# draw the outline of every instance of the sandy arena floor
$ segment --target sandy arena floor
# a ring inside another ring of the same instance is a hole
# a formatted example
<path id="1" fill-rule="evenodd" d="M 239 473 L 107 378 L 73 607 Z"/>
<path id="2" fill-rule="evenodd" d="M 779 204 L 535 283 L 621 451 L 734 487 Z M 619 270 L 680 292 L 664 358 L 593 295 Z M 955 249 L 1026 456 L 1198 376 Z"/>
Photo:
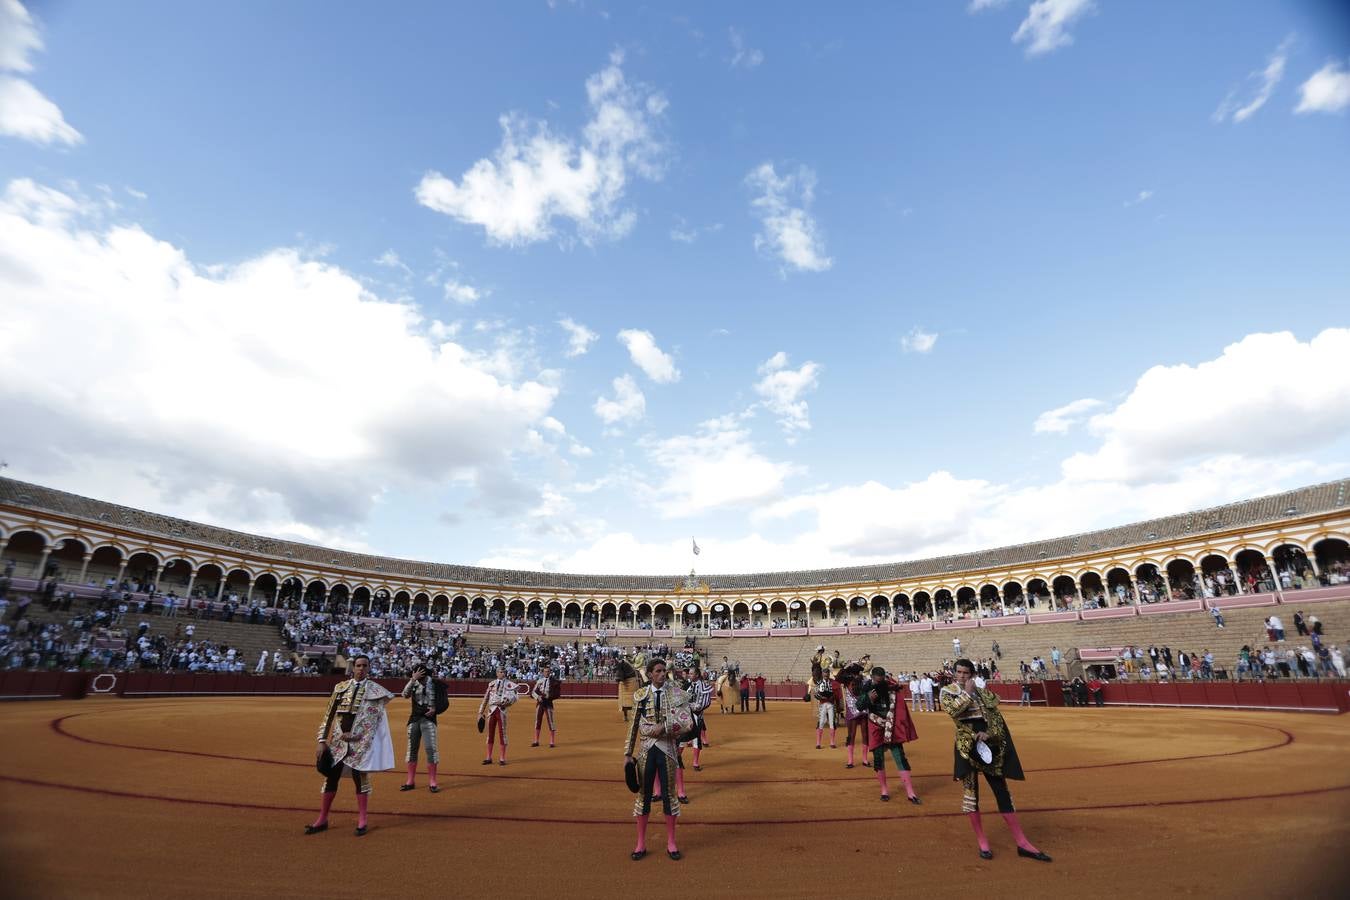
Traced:
<path id="1" fill-rule="evenodd" d="M 814 750 L 813 715 L 805 703 L 775 703 L 766 714 L 712 716 L 703 773 L 687 772 L 690 803 L 680 821 L 681 862 L 667 860 L 660 816 L 653 816 L 647 859 L 631 863 L 631 796 L 621 782 L 623 724 L 613 701 L 561 701 L 559 748 L 529 748 L 534 710 L 524 701 L 513 712 L 510 766 L 484 768 L 473 700 L 456 698 L 442 724 L 442 791 L 401 792 L 399 771 L 376 776 L 370 834 L 357 841 L 350 781 L 343 782 L 329 832 L 305 838 L 301 829 L 316 813 L 320 780 L 310 764 L 322 698 L 13 702 L 0 707 L 5 764 L 0 780 L 2 894 L 8 897 L 406 896 L 415 894 L 593 897 L 636 888 L 638 878 L 665 880 L 672 895 L 824 897 L 872 881 L 884 892 L 995 889 L 1009 897 L 1068 895 L 1343 896 L 1350 881 L 1350 717 L 1229 711 L 1006 709 L 1029 780 L 1012 786 L 1026 832 L 1056 860 L 1051 865 L 1021 859 L 989 796 L 985 823 L 996 858 L 980 861 L 951 776 L 951 724 L 944 714 L 918 714 L 919 741 L 908 748 L 923 806 L 907 804 L 892 769 L 892 802 L 883 804 L 870 769 L 844 770 L 844 748 Z M 398 758 L 407 705 L 395 700 L 390 713 Z"/>

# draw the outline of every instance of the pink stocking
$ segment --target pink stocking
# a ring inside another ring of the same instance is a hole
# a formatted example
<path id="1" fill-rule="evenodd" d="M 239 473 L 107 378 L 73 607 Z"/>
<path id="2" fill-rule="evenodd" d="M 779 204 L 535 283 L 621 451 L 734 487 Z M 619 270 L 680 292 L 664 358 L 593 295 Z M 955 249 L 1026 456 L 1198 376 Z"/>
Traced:
<path id="1" fill-rule="evenodd" d="M 1003 813 L 1002 816 L 1007 824 L 1018 846 L 1023 849 L 1033 853 L 1039 852 L 1038 848 L 1033 845 L 1026 836 L 1021 827 L 1015 812 Z"/>
<path id="2" fill-rule="evenodd" d="M 696 746 L 693 750 L 693 762 L 696 768 L 701 765 L 701 748 Z"/>
<path id="3" fill-rule="evenodd" d="M 667 839 L 667 850 L 675 853 L 678 849 L 676 841 L 676 828 L 677 818 L 673 815 L 665 815 Z"/>
<path id="4" fill-rule="evenodd" d="M 820 748 L 823 732 L 823 728 L 817 728 L 816 732 L 817 736 L 817 742 L 816 746 L 818 750 Z"/>
<path id="5" fill-rule="evenodd" d="M 406 764 L 407 775 L 406 784 L 412 786 L 415 782 L 415 778 L 417 763 L 411 761 Z"/>
<path id="6" fill-rule="evenodd" d="M 645 839 L 649 816 L 645 814 L 636 817 L 637 833 L 637 840 L 634 851 L 636 853 L 645 852 L 646 848 Z"/>
<path id="7" fill-rule="evenodd" d="M 911 799 L 916 796 L 914 792 L 911 773 L 905 770 L 900 770 L 899 775 L 904 785 L 906 794 Z"/>
<path id="8" fill-rule="evenodd" d="M 321 809 L 318 817 L 313 824 L 315 827 L 325 825 L 328 820 L 330 810 L 337 792 L 325 792 L 322 794 Z"/>
<path id="9" fill-rule="evenodd" d="M 831 738 L 830 736 L 831 743 L 830 745 L 832 749 L 837 749 L 836 733 L 836 729 L 831 728 Z"/>
<path id="10" fill-rule="evenodd" d="M 683 769 L 677 769 L 676 774 L 676 791 L 677 797 L 684 797 L 685 795 Z"/>
<path id="11" fill-rule="evenodd" d="M 369 794 L 365 793 L 357 793 L 358 817 L 357 828 L 365 828 L 367 825 L 367 815 Z"/>
<path id="12" fill-rule="evenodd" d="M 438 787 L 437 774 L 438 764 L 434 763 L 428 763 L 429 783 L 432 787 Z"/>
<path id="13" fill-rule="evenodd" d="M 854 751 L 854 747 L 851 743 L 847 747 L 847 759 L 848 765 L 852 766 L 855 760 Z"/>
<path id="14" fill-rule="evenodd" d="M 887 777 L 883 768 L 879 767 L 876 770 L 876 776 L 881 786 L 881 794 L 884 798 L 889 796 L 889 790 Z"/>
<path id="15" fill-rule="evenodd" d="M 967 814 L 972 827 L 976 835 L 980 850 L 984 852 L 988 852 L 990 848 L 987 838 L 982 827 L 981 814 L 978 811 Z"/>

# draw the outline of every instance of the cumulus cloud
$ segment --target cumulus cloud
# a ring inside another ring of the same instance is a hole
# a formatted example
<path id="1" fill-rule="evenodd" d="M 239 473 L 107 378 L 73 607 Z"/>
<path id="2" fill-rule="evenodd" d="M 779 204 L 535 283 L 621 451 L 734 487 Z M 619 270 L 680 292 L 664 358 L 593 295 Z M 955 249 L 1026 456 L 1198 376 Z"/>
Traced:
<path id="1" fill-rule="evenodd" d="M 1025 43 L 1027 56 L 1042 55 L 1058 48 L 1072 44 L 1074 39 L 1067 29 L 1075 21 L 1094 8 L 1091 0 L 1035 0 L 1028 9 L 1028 14 L 1012 37 L 1013 43 Z"/>
<path id="2" fill-rule="evenodd" d="M 1315 73 L 1300 86 L 1300 101 L 1295 109 L 1296 113 L 1303 114 L 1311 112 L 1338 113 L 1350 108 L 1350 69 L 1337 62 L 1331 62 Z"/>
<path id="3" fill-rule="evenodd" d="M 1250 74 L 1247 80 L 1256 84 L 1246 102 L 1242 98 L 1242 91 L 1240 87 L 1233 88 L 1210 117 L 1214 123 L 1229 121 L 1236 123 L 1244 122 L 1264 106 L 1283 77 L 1290 48 L 1294 40 L 1291 34 L 1273 52 L 1264 68 Z"/>
<path id="4" fill-rule="evenodd" d="M 33 17 L 19 0 L 0 0 L 0 134 L 15 137 L 35 143 L 75 145 L 83 141 L 83 136 L 65 120 L 60 108 L 23 77 L 4 73 L 29 73 L 34 69 L 29 54 L 44 48 Z"/>
<path id="5" fill-rule="evenodd" d="M 789 368 L 787 353 L 780 351 L 760 366 L 758 372 L 762 377 L 754 386 L 755 393 L 760 396 L 765 406 L 779 417 L 778 422 L 792 440 L 798 432 L 810 429 L 808 405 L 801 395 L 816 388 L 821 367 L 810 360 L 797 369 Z"/>
<path id="6" fill-rule="evenodd" d="M 931 352 L 935 345 L 939 336 L 937 333 L 926 332 L 921 327 L 916 327 L 901 338 L 901 347 L 903 352 L 925 354 Z"/>
<path id="7" fill-rule="evenodd" d="M 787 479 L 803 470 L 797 464 L 771 460 L 755 450 L 748 431 L 730 424 L 724 417 L 704 423 L 697 433 L 644 442 L 650 458 L 664 475 L 654 494 L 661 515 L 666 518 L 684 517 L 722 508 L 754 506 L 779 496 Z"/>
<path id="8" fill-rule="evenodd" d="M 572 358 L 584 355 L 592 344 L 598 339 L 598 335 L 586 326 L 574 321 L 568 316 L 558 321 L 558 325 L 567 333 L 568 340 L 567 357 Z"/>
<path id="9" fill-rule="evenodd" d="M 626 329 L 618 333 L 618 339 L 628 350 L 631 360 L 653 381 L 659 383 L 672 383 L 679 380 L 681 373 L 676 367 L 672 356 L 664 352 L 658 347 L 652 334 L 646 330 Z"/>
<path id="10" fill-rule="evenodd" d="M 1124 401 L 1111 410 L 1092 417 L 1088 429 L 1103 442 L 1094 452 L 1075 454 L 1063 463 L 1064 477 L 1077 481 L 1105 480 L 1128 483 L 1168 480 L 1180 466 L 1230 455 L 1251 459 L 1281 455 L 1296 447 L 1303 453 L 1347 434 L 1350 405 L 1350 329 L 1331 328 L 1304 343 L 1288 332 L 1250 335 L 1224 349 L 1218 358 L 1196 365 L 1157 366 L 1144 373 Z"/>
<path id="11" fill-rule="evenodd" d="M 1003 7 L 1010 1 L 1008 0 L 971 0 L 967 8 L 968 13 L 975 14 L 986 10 Z"/>
<path id="12" fill-rule="evenodd" d="M 1070 428 L 1082 422 L 1088 413 L 1102 406 L 1102 401 L 1090 398 L 1084 398 L 1042 413 L 1036 419 L 1033 426 L 1034 433 L 1052 433 L 1063 434 L 1068 432 Z"/>
<path id="13" fill-rule="evenodd" d="M 500 117 L 503 140 L 491 157 L 478 160 L 456 182 L 436 171 L 427 172 L 415 190 L 418 203 L 465 223 L 482 227 L 491 242 L 519 246 L 553 237 L 558 220 L 571 222 L 582 241 L 619 238 L 632 228 L 636 214 L 622 204 L 630 181 L 634 176 L 650 180 L 662 179 L 667 151 L 660 134 L 667 102 L 661 94 L 642 84 L 629 82 L 622 71 L 623 55 L 616 50 L 606 68 L 588 78 L 586 88 L 590 117 L 578 138 L 556 134 L 547 123 L 510 112 Z"/>
<path id="14" fill-rule="evenodd" d="M 380 494 L 390 488 L 420 489 L 490 466 L 503 466 L 553 404 L 558 387 L 544 376 L 505 379 L 501 345 L 489 353 L 436 337 L 414 307 L 380 298 L 344 269 L 282 247 L 232 265 L 207 266 L 134 224 L 104 224 L 91 204 L 65 193 L 21 179 L 10 184 L 0 202 L 0 294 L 6 298 L 6 316 L 0 324 L 0 421 L 25 423 L 5 436 L 7 457 L 20 469 L 50 484 L 123 502 L 258 531 L 314 536 L 345 544 Z"/>
<path id="15" fill-rule="evenodd" d="M 758 194 L 751 201 L 752 212 L 760 220 L 761 228 L 755 237 L 755 250 L 778 256 L 786 270 L 818 272 L 828 270 L 834 261 L 826 254 L 823 236 L 810 211 L 814 198 L 816 175 L 810 168 L 801 165 L 796 172 L 779 177 L 772 162 L 765 162 L 750 172 L 745 183 Z"/>
<path id="16" fill-rule="evenodd" d="M 444 294 L 447 299 L 463 305 L 470 305 L 478 301 L 483 296 L 480 290 L 460 280 L 454 279 L 448 279 L 443 286 Z"/>
<path id="17" fill-rule="evenodd" d="M 732 49 L 732 55 L 729 64 L 734 68 L 754 69 L 764 62 L 764 54 L 760 50 L 748 47 L 745 43 L 742 35 L 738 29 L 733 27 L 728 30 Z"/>
<path id="18" fill-rule="evenodd" d="M 626 374 L 613 379 L 612 386 L 615 395 L 613 399 L 602 397 L 598 398 L 593 407 L 595 414 L 607 425 L 636 421 L 642 418 L 645 413 L 645 397 L 632 376 Z"/>

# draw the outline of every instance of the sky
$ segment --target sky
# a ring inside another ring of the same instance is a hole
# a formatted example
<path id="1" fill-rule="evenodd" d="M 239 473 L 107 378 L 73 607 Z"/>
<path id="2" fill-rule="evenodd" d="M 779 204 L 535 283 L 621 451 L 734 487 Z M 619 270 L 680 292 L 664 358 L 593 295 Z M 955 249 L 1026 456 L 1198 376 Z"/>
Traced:
<path id="1" fill-rule="evenodd" d="M 554 571 L 643 574 L 772 571 L 893 561 L 1014 544 L 1213 505 L 1350 475 L 1350 11 L 1333 1 L 964 0 L 861 4 L 595 3 L 209 4 L 0 1 L 0 452 L 6 475 L 124 504 L 262 534 L 413 559 Z"/>

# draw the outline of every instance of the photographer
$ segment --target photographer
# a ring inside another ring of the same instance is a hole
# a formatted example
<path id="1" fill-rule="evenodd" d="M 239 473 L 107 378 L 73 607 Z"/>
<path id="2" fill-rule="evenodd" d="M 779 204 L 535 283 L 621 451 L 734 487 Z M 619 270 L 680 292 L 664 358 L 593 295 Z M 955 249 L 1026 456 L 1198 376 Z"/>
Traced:
<path id="1" fill-rule="evenodd" d="M 407 779 L 400 791 L 414 790 L 419 748 L 425 740 L 430 792 L 438 794 L 437 770 L 439 762 L 437 717 L 448 709 L 448 691 L 444 682 L 432 677 L 424 664 L 416 662 L 410 679 L 401 692 L 401 696 L 410 698 L 412 702 L 407 728 Z"/>

